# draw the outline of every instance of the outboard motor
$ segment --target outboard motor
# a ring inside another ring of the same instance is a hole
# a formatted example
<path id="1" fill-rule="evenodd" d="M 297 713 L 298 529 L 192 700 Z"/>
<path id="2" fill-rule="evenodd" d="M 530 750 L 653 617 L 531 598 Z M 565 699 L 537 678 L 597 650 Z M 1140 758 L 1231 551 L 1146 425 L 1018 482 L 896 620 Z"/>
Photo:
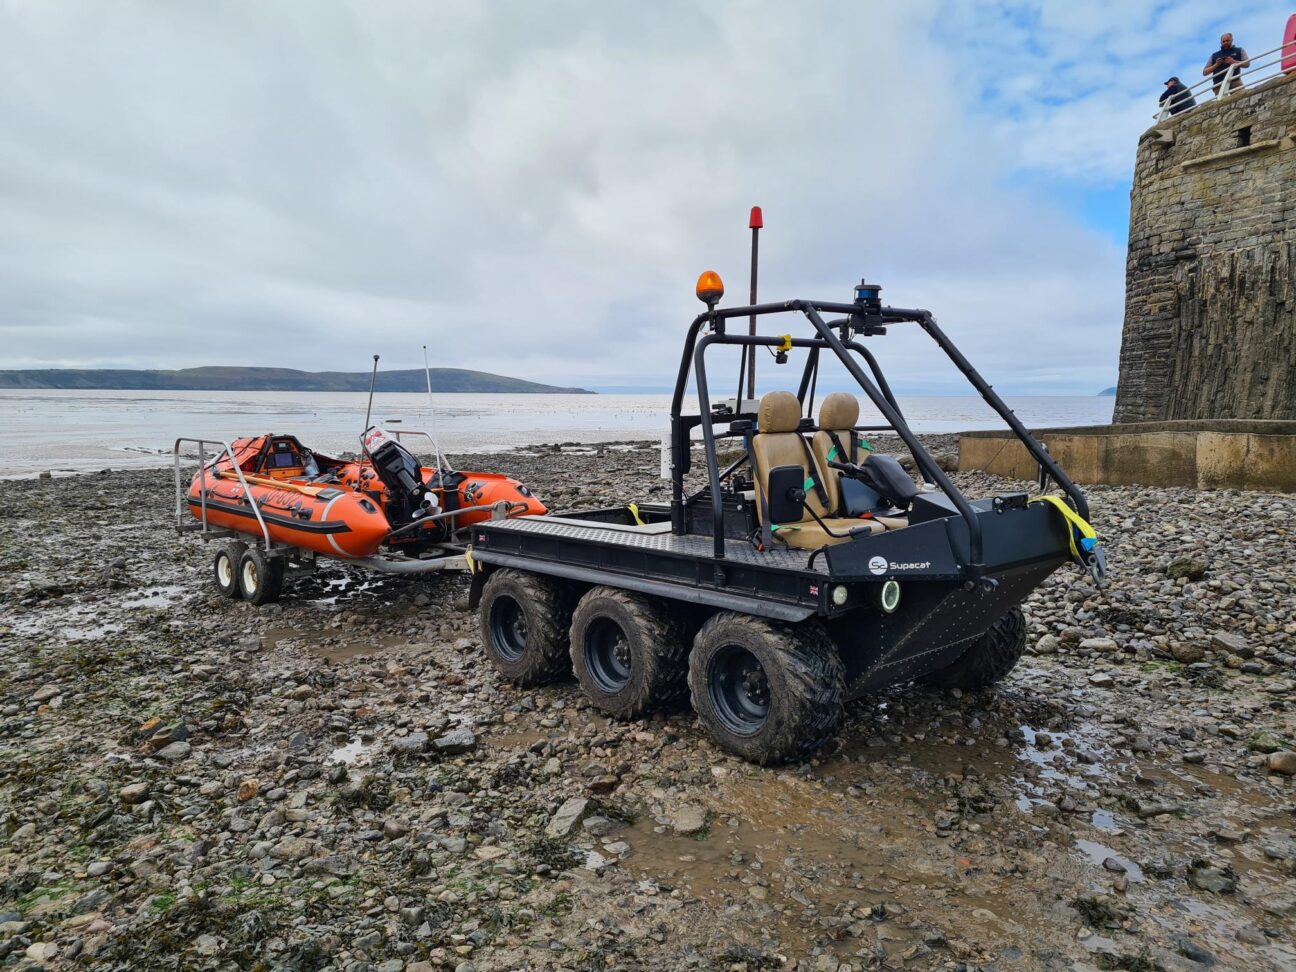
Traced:
<path id="1" fill-rule="evenodd" d="M 422 480 L 421 466 L 416 457 L 379 426 L 372 426 L 366 431 L 363 441 L 365 451 L 372 460 L 377 475 L 387 488 L 390 496 L 388 519 L 395 525 L 406 523 L 435 511 L 438 505 L 436 494 L 432 492 Z"/>

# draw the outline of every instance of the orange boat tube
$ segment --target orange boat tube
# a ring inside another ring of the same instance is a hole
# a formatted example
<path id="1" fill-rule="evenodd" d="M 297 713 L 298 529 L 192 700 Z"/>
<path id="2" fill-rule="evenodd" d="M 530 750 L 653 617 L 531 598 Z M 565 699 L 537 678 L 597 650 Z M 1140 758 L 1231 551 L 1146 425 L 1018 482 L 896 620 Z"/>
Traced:
<path id="1" fill-rule="evenodd" d="M 272 541 L 334 557 L 365 558 L 377 553 L 391 529 L 389 522 L 377 504 L 362 493 L 342 488 L 315 487 L 245 476 L 248 486 L 246 492 L 235 473 L 209 469 L 200 471 L 191 484 L 187 498 L 190 511 L 200 519 L 205 512 L 208 523 L 257 537 L 263 536 L 262 521 Z M 254 500 L 260 513 L 260 521 L 252 506 Z"/>

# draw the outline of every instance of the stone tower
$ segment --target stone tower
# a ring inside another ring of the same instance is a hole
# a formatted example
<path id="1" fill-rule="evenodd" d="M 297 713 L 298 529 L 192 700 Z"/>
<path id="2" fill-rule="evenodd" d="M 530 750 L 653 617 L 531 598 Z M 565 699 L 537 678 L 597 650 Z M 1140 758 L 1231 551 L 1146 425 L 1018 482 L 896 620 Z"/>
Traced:
<path id="1" fill-rule="evenodd" d="M 1132 188 L 1125 310 L 1115 422 L 1229 419 L 1296 419 L 1296 125 L 1296 75 L 1281 77 L 1159 123 L 1140 138 Z"/>

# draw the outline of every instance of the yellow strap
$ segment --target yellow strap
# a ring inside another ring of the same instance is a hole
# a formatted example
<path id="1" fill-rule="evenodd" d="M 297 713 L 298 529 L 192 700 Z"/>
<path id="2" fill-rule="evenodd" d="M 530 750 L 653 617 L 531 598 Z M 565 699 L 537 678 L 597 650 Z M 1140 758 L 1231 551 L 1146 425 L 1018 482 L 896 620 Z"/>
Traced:
<path id="1" fill-rule="evenodd" d="M 638 507 L 636 503 L 629 503 L 626 508 L 631 514 L 636 525 L 641 526 L 647 525 L 640 516 Z"/>
<path id="2" fill-rule="evenodd" d="M 1029 498 L 1029 502 L 1047 502 L 1059 511 L 1073 529 L 1068 530 L 1068 537 L 1072 555 L 1078 558 L 1081 556 L 1076 544 L 1076 534 L 1079 533 L 1084 538 L 1093 541 L 1093 546 L 1097 546 L 1098 538 L 1094 528 L 1059 496 L 1050 495 Z"/>
<path id="3" fill-rule="evenodd" d="M 780 337 L 782 343 L 776 346 L 776 351 L 786 352 L 792 350 L 792 338 L 790 334 L 786 334 Z"/>

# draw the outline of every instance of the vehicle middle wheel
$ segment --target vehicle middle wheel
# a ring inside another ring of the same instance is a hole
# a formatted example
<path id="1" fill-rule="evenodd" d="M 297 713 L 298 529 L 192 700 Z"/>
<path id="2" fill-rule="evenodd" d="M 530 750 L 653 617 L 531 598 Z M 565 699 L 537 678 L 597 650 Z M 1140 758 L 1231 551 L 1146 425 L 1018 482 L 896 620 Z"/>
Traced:
<path id="1" fill-rule="evenodd" d="M 238 577 L 240 560 L 247 549 L 246 544 L 236 541 L 221 546 L 217 549 L 213 562 L 214 580 L 221 595 L 233 600 L 242 597 Z"/>
<path id="2" fill-rule="evenodd" d="M 830 739 L 842 717 L 845 680 L 844 668 L 835 645 L 816 621 L 788 625 L 727 611 L 714 616 L 700 629 L 689 657 L 688 680 L 693 707 L 714 743 L 755 763 L 768 764 L 804 758 Z"/>
<path id="3" fill-rule="evenodd" d="M 957 688 L 967 691 L 975 691 L 987 688 L 1006 677 L 1016 665 L 1025 651 L 1027 634 L 1025 617 L 1020 606 L 1016 606 L 994 622 L 984 634 L 972 641 L 964 652 L 950 665 L 923 678 L 923 683 L 940 688 Z"/>
<path id="4" fill-rule="evenodd" d="M 240 591 L 245 600 L 256 605 L 260 605 L 277 601 L 281 595 L 285 572 L 283 559 L 278 557 L 270 557 L 260 548 L 252 547 L 244 551 L 239 562 L 238 578 Z"/>
<path id="5" fill-rule="evenodd" d="M 640 596 L 610 588 L 599 587 L 585 593 L 574 611 L 570 633 L 570 653 L 573 670 L 587 697 L 599 709 L 617 718 L 636 719 L 653 710 L 679 702 L 687 691 L 685 659 L 687 647 L 681 623 L 672 616 L 669 603 L 653 602 Z"/>
<path id="6" fill-rule="evenodd" d="M 520 686 L 531 686 L 554 680 L 564 674 L 568 667 L 568 633 L 571 617 L 570 596 L 566 590 L 548 579 L 520 571 L 505 569 L 491 574 L 484 586 L 479 608 L 479 620 L 483 639 L 488 655 L 504 677 Z"/>

